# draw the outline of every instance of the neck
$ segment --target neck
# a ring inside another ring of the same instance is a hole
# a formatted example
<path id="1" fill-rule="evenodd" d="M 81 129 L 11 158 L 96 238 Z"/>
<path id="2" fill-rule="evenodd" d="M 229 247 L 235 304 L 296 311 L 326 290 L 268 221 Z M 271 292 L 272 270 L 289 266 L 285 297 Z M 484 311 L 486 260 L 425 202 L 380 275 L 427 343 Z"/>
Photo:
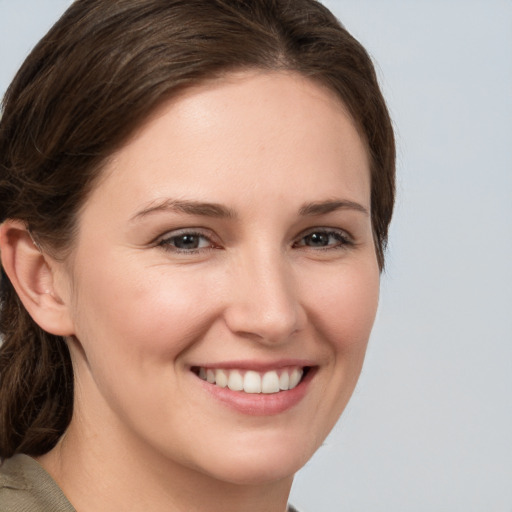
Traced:
<path id="1" fill-rule="evenodd" d="M 167 459 L 159 453 L 148 453 L 147 448 L 138 446 L 117 433 L 104 433 L 99 429 L 93 434 L 84 431 L 82 422 L 72 421 L 69 429 L 55 448 L 38 459 L 61 488 L 77 512 L 96 512 L 100 510 L 129 510 L 133 512 L 206 512 L 285 512 L 293 476 L 270 482 L 227 482 L 192 467 Z"/>

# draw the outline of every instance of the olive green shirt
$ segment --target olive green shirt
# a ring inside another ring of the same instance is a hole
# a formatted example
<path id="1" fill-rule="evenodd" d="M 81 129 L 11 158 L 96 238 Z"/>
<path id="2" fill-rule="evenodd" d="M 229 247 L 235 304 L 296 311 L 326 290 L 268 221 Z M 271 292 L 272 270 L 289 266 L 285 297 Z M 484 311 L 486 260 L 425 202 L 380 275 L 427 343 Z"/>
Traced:
<path id="1" fill-rule="evenodd" d="M 76 512 L 55 482 L 39 463 L 27 455 L 19 454 L 4 461 L 0 466 L 0 512 Z"/>
<path id="2" fill-rule="evenodd" d="M 40 464 L 27 455 L 19 454 L 4 461 L 0 466 L 0 512 L 76 512 L 56 483 Z M 290 506 L 288 512 L 295 512 L 294 508 Z"/>

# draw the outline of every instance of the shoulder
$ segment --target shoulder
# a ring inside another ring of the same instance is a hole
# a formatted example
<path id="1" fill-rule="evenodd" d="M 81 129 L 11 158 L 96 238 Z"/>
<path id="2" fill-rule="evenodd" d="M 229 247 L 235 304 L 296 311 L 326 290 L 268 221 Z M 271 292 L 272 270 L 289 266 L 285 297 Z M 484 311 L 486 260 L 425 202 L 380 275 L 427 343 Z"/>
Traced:
<path id="1" fill-rule="evenodd" d="M 51 510 L 53 512 L 76 512 L 52 478 L 34 459 L 26 455 L 19 454 L 0 463 L 0 512 L 42 512 Z"/>

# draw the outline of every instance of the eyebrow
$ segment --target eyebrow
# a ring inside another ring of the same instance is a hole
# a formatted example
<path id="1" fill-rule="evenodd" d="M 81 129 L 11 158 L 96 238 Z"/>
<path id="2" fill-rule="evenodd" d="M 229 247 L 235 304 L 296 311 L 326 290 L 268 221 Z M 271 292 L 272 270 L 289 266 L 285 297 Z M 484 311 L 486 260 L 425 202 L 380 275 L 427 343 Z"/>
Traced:
<path id="1" fill-rule="evenodd" d="M 150 214 L 160 212 L 174 212 L 202 216 L 220 218 L 236 218 L 236 213 L 231 209 L 216 203 L 201 202 L 197 201 L 185 200 L 166 199 L 166 200 L 151 204 L 146 208 L 134 215 L 131 220 L 136 220 L 144 217 Z"/>
<path id="2" fill-rule="evenodd" d="M 131 220 L 137 220 L 154 213 L 163 212 L 174 212 L 207 217 L 231 219 L 235 219 L 238 217 L 236 212 L 232 209 L 217 203 L 204 202 L 188 200 L 167 199 L 162 201 L 151 204 L 134 215 Z M 300 216 L 315 216 L 324 215 L 339 210 L 350 209 L 369 215 L 369 211 L 359 203 L 348 200 L 325 200 L 327 201 L 313 202 L 304 204 L 299 210 Z"/>
<path id="3" fill-rule="evenodd" d="M 356 202 L 348 200 L 328 200 L 326 201 L 307 203 L 302 206 L 299 211 L 300 215 L 305 216 L 315 216 L 327 214 L 339 210 L 354 210 L 369 215 L 368 209 Z"/>

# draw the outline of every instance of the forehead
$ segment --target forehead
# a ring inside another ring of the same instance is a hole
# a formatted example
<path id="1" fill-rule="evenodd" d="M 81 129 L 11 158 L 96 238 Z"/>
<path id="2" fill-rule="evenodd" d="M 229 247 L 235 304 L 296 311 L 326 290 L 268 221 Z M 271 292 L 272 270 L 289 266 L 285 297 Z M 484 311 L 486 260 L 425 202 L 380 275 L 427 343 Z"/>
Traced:
<path id="1" fill-rule="evenodd" d="M 133 204 L 158 198 L 167 194 L 184 198 L 193 193 L 195 199 L 213 200 L 212 195 L 223 193 L 219 200 L 236 202 L 245 196 L 271 193 L 289 196 L 294 185 L 304 192 L 316 188 L 326 196 L 335 183 L 343 186 L 346 193 L 357 196 L 357 201 L 369 203 L 369 166 L 366 147 L 345 107 L 336 94 L 326 87 L 295 73 L 247 71 L 227 75 L 187 89 L 157 109 L 114 156 L 106 167 L 103 182 L 91 196 L 108 194 L 112 202 L 121 190 L 132 195 Z M 271 189 L 262 185 L 271 180 Z"/>

